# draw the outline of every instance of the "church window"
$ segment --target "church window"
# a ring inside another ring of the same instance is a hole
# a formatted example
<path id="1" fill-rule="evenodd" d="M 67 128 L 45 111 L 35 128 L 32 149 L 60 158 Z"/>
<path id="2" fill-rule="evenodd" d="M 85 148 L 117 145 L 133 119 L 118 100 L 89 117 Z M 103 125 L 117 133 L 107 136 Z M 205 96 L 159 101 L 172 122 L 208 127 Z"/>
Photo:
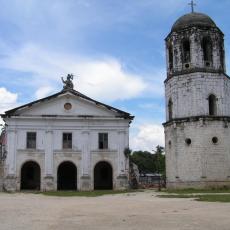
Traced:
<path id="1" fill-rule="evenodd" d="M 215 95 L 211 94 L 208 98 L 209 106 L 209 115 L 211 115 L 212 116 L 217 114 L 216 101 L 217 100 Z"/>
<path id="2" fill-rule="evenodd" d="M 169 69 L 172 70 L 173 68 L 173 49 L 171 44 L 168 49 L 169 61 Z"/>
<path id="3" fill-rule="evenodd" d="M 190 61 L 190 57 L 191 59 L 190 54 L 190 42 L 187 38 L 186 40 L 184 40 L 182 45 L 183 49 L 183 63 L 189 63 Z"/>
<path id="4" fill-rule="evenodd" d="M 170 99 L 168 103 L 168 112 L 169 120 L 171 120 L 173 115 L 173 103 L 171 99 Z"/>
<path id="5" fill-rule="evenodd" d="M 204 37 L 202 41 L 203 56 L 204 58 L 205 64 L 206 66 L 210 66 L 210 62 L 212 62 L 212 46 L 211 39 L 208 37 Z"/>
<path id="6" fill-rule="evenodd" d="M 26 144 L 27 148 L 32 149 L 36 149 L 36 132 L 27 132 L 27 140 Z"/>
<path id="7" fill-rule="evenodd" d="M 186 138 L 185 141 L 185 142 L 187 145 L 191 145 L 191 139 L 190 138 Z"/>
<path id="8" fill-rule="evenodd" d="M 99 133 L 99 137 L 98 135 L 99 141 L 99 149 L 108 149 L 108 133 Z"/>
<path id="9" fill-rule="evenodd" d="M 218 142 L 218 138 L 217 137 L 213 137 L 212 140 L 213 144 L 217 144 Z"/>
<path id="10" fill-rule="evenodd" d="M 70 110 L 72 107 L 71 103 L 65 103 L 64 106 L 65 110 Z"/>
<path id="11" fill-rule="evenodd" d="M 63 133 L 63 149 L 71 149 L 72 147 L 72 133 Z"/>

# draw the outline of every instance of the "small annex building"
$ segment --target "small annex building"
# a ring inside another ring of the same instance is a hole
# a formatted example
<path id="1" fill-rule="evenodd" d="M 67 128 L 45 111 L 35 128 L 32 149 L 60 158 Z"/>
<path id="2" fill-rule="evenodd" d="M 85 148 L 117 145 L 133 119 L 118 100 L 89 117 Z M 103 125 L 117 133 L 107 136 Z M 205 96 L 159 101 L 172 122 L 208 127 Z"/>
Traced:
<path id="1" fill-rule="evenodd" d="M 3 190 L 9 191 L 24 190 L 24 189 L 48 191 L 49 190 L 80 190 L 84 191 L 98 189 L 124 189 L 128 187 L 128 179 L 129 163 L 124 154 L 124 150 L 129 147 L 129 126 L 134 117 L 128 113 L 94 100 L 73 89 L 72 75 L 68 75 L 67 80 L 63 81 L 64 85 L 63 90 L 53 95 L 21 106 L 5 112 L 2 116 L 5 123 L 5 144 L 4 149 L 5 157 L 3 162 L 4 168 L 2 183 Z"/>

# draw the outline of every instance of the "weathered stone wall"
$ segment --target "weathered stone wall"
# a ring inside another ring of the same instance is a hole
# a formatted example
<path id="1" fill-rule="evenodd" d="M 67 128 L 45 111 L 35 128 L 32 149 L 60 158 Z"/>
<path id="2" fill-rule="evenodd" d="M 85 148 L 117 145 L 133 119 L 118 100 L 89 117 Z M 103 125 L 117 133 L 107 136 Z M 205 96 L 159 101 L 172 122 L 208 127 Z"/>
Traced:
<path id="1" fill-rule="evenodd" d="M 224 45 L 223 34 L 217 28 L 207 29 L 195 28 L 189 28 L 189 29 L 177 32 L 170 33 L 166 40 L 167 67 L 168 76 L 169 78 L 170 71 L 172 75 L 174 75 L 184 71 L 189 71 L 193 69 L 200 69 L 210 71 L 218 71 L 225 72 L 224 49 Z M 204 58 L 202 47 L 202 39 L 205 37 L 210 37 L 212 44 L 212 61 L 208 68 L 205 63 Z M 191 59 L 189 63 L 189 68 L 184 66 L 183 59 L 183 55 L 182 44 L 185 39 L 188 39 L 190 43 L 190 55 Z M 173 68 L 174 69 L 170 70 L 169 65 L 169 51 L 168 49 L 170 45 L 173 47 Z"/>
<path id="2" fill-rule="evenodd" d="M 0 191 L 4 190 L 3 189 L 3 183 L 4 171 L 4 167 L 3 162 L 0 161 Z"/>
<path id="3" fill-rule="evenodd" d="M 223 121 L 212 120 L 211 118 L 198 121 L 180 122 L 170 124 L 165 127 L 165 137 L 166 141 L 165 145 L 166 149 L 167 181 L 167 187 L 201 187 L 230 185 L 230 147 L 229 143 L 230 137 L 230 124 Z M 218 139 L 217 143 L 213 143 L 213 137 L 219 138 Z M 186 144 L 186 139 L 191 139 L 191 144 Z"/>
<path id="4" fill-rule="evenodd" d="M 166 121 L 170 120 L 169 119 L 168 112 L 168 104 L 170 97 L 173 103 L 172 116 L 173 119 L 178 118 L 195 116 L 204 115 L 209 115 L 209 111 L 208 98 L 210 94 L 214 94 L 217 98 L 216 105 L 217 103 L 217 116 L 230 116 L 230 105 L 229 101 L 230 95 L 230 80 L 225 76 L 221 74 L 209 73 L 205 73 L 199 72 L 195 73 L 186 74 L 175 76 L 167 81 L 165 85 L 166 107 Z"/>
<path id="5" fill-rule="evenodd" d="M 166 113 L 165 134 L 167 186 L 176 188 L 181 187 L 198 187 L 230 185 L 230 130 L 229 126 L 230 120 L 230 80 L 226 74 L 225 62 L 224 35 L 217 26 L 205 26 L 206 20 L 209 21 L 209 18 L 203 19 L 196 18 L 193 22 L 194 14 L 190 22 L 182 21 L 186 26 L 181 29 L 171 31 L 166 39 L 167 73 L 167 78 L 165 82 Z M 214 95 L 213 97 L 209 98 L 210 95 Z"/>

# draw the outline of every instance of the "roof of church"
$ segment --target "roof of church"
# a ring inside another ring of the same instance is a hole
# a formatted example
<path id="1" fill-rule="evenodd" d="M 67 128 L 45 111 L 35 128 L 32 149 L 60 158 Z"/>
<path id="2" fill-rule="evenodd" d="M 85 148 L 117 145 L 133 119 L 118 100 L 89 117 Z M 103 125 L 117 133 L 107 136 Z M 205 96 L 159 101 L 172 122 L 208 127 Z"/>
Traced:
<path id="1" fill-rule="evenodd" d="M 36 104 L 46 101 L 50 100 L 59 96 L 62 95 L 66 94 L 68 92 L 76 96 L 94 103 L 107 109 L 119 113 L 119 117 L 121 117 L 125 119 L 131 119 L 131 120 L 135 117 L 126 112 L 113 107 L 100 102 L 93 99 L 73 89 L 63 89 L 63 90 L 57 93 L 47 97 L 31 102 L 15 108 L 7 111 L 6 110 L 5 114 L 1 115 L 2 117 L 6 117 L 14 115 L 16 111 L 26 108 L 26 107 L 30 107 Z"/>
<path id="2" fill-rule="evenodd" d="M 214 21 L 207 15 L 202 13 L 192 12 L 193 13 L 186 14 L 181 17 L 176 21 L 172 27 L 171 31 L 173 32 L 176 31 L 185 29 L 189 27 L 194 26 L 210 28 L 217 28 L 217 27 Z"/>

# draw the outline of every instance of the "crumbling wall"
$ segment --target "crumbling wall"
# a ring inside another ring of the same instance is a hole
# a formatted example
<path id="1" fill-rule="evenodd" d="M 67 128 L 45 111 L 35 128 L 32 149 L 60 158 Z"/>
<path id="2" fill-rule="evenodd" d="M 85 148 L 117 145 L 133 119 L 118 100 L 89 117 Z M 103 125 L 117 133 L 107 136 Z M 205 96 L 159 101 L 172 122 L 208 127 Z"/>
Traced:
<path id="1" fill-rule="evenodd" d="M 0 191 L 4 190 L 3 189 L 3 185 L 4 171 L 4 167 L 3 162 L 0 161 Z"/>

